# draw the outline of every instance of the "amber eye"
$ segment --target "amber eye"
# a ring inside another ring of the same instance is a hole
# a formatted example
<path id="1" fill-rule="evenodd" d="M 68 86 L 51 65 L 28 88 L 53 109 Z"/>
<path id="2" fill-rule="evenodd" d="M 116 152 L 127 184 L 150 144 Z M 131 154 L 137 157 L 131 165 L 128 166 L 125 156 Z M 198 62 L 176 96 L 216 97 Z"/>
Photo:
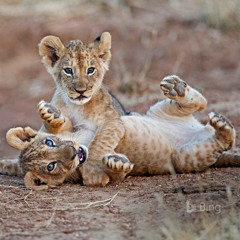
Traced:
<path id="1" fill-rule="evenodd" d="M 72 68 L 64 68 L 64 72 L 68 75 L 73 75 L 73 73 Z"/>
<path id="2" fill-rule="evenodd" d="M 54 147 L 55 146 L 54 142 L 50 139 L 46 139 L 45 142 L 45 144 L 49 147 Z"/>
<path id="3" fill-rule="evenodd" d="M 95 71 L 95 68 L 93 67 L 89 67 L 87 70 L 87 75 L 93 75 Z"/>
<path id="4" fill-rule="evenodd" d="M 57 162 L 52 162 L 47 165 L 47 170 L 50 172 L 54 170 L 56 163 Z"/>

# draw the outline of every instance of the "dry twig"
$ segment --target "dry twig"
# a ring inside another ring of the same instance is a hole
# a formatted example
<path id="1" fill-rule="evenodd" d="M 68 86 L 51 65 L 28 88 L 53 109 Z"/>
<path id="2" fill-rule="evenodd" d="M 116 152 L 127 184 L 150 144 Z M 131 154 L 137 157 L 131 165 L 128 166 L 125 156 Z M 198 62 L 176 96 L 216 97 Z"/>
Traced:
<path id="1" fill-rule="evenodd" d="M 50 211 L 54 210 L 54 212 L 59 211 L 74 211 L 86 209 L 92 207 L 92 208 L 95 207 L 106 206 L 108 205 L 115 199 L 119 192 L 117 192 L 113 197 L 103 200 L 93 202 L 79 203 L 77 204 L 84 207 L 73 207 L 72 208 L 73 204 L 71 204 L 71 207 L 67 206 L 62 206 L 51 208 L 36 208 L 24 209 L 19 209 L 11 206 L 7 206 L 8 209 L 20 212 L 22 211 L 27 212 L 38 211 L 36 212 Z M 55 213 L 54 213 L 49 220 L 52 220 L 53 217 Z M 29 195 L 28 193 L 27 197 Z"/>

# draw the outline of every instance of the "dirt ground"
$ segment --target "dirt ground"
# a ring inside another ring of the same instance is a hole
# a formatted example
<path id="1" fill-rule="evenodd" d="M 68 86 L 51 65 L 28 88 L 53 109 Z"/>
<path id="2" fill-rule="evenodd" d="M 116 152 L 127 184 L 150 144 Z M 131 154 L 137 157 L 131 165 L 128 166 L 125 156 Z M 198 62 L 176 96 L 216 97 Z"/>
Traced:
<path id="1" fill-rule="evenodd" d="M 207 109 L 196 116 L 205 124 L 209 111 L 215 111 L 225 114 L 236 127 L 237 135 L 236 147 L 240 147 L 240 46 L 239 42 L 240 32 L 240 22 L 234 13 L 240 8 L 239 3 L 235 6 L 225 5 L 220 8 L 215 0 L 207 1 L 170 1 L 144 0 L 87 1 L 81 0 L 59 1 L 1 0 L 0 5 L 0 138 L 0 159 L 17 157 L 18 152 L 8 146 L 5 140 L 5 133 L 10 127 L 30 125 L 37 130 L 42 124 L 36 110 L 37 103 L 43 99 L 49 102 L 54 90 L 54 83 L 40 62 L 37 45 L 41 38 L 49 34 L 59 36 L 65 43 L 72 39 L 93 40 L 104 31 L 111 32 L 113 41 L 111 66 L 104 83 L 121 100 L 128 110 L 144 113 L 152 103 L 163 98 L 159 90 L 159 82 L 165 75 L 178 74 L 191 85 L 204 93 L 209 102 Z M 173 176 L 129 177 L 124 182 L 101 188 L 92 188 L 67 184 L 56 189 L 40 192 L 24 189 L 23 178 L 4 176 L 0 176 L 0 239 L 239 239 L 240 229 L 239 215 L 240 211 L 240 169 L 228 168 L 226 169 L 211 169 L 206 172 L 197 174 L 185 174 Z"/>

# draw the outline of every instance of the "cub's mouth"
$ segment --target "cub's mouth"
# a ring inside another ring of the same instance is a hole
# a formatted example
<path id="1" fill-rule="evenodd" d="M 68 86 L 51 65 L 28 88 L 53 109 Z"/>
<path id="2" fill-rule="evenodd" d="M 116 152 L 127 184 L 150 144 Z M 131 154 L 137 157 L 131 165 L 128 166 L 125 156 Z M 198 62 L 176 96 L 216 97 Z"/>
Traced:
<path id="1" fill-rule="evenodd" d="M 77 97 L 69 97 L 70 101 L 75 104 L 80 105 L 82 105 L 88 102 L 89 100 L 90 102 L 91 96 L 85 96 L 81 95 Z"/>
<path id="2" fill-rule="evenodd" d="M 80 145 L 74 144 L 74 146 L 71 146 L 73 155 L 72 154 L 71 160 L 73 160 L 73 164 L 71 168 L 76 168 L 80 166 L 87 160 L 88 156 L 88 150 L 86 146 L 82 145 L 78 146 Z"/>
<path id="3" fill-rule="evenodd" d="M 84 99 L 89 97 L 82 95 L 79 96 L 75 99 L 80 99 L 78 100 Z"/>
<path id="4" fill-rule="evenodd" d="M 80 95 L 76 97 L 70 97 L 70 99 L 74 101 L 75 100 L 80 100 L 84 99 L 89 98 L 89 97 L 82 95 Z"/>
<path id="5" fill-rule="evenodd" d="M 87 157 L 87 152 L 81 147 L 80 146 L 77 152 L 77 156 L 79 161 L 79 165 L 80 165 L 86 161 Z"/>

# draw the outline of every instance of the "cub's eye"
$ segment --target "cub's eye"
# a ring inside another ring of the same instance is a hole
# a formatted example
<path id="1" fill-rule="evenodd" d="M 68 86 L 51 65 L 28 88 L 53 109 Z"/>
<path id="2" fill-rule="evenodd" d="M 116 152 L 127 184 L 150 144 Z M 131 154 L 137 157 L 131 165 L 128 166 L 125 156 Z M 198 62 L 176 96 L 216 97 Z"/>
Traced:
<path id="1" fill-rule="evenodd" d="M 56 162 L 52 162 L 47 165 L 47 169 L 49 172 L 53 171 L 56 165 Z"/>
<path id="2" fill-rule="evenodd" d="M 64 72 L 68 75 L 73 75 L 73 73 L 72 68 L 64 68 Z"/>
<path id="3" fill-rule="evenodd" d="M 93 67 L 89 67 L 87 70 L 87 75 L 93 75 L 94 74 L 96 69 Z"/>
<path id="4" fill-rule="evenodd" d="M 48 147 L 54 147 L 55 146 L 53 141 L 51 139 L 47 139 L 46 138 L 45 143 Z"/>

